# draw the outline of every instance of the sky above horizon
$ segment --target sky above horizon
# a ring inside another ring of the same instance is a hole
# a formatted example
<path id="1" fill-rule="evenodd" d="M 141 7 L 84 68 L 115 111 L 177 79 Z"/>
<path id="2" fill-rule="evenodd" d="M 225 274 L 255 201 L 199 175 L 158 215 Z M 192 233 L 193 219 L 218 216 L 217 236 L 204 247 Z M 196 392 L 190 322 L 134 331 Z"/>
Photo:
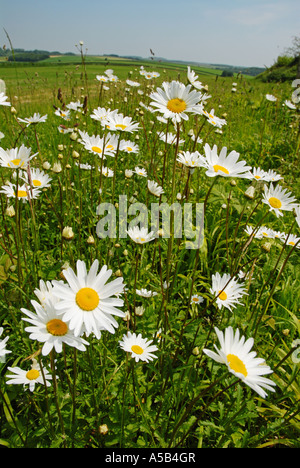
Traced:
<path id="1" fill-rule="evenodd" d="M 150 47 L 157 57 L 163 57 L 170 60 L 180 60 L 206 63 L 264 67 L 272 65 L 278 56 L 283 54 L 285 49 L 292 45 L 292 38 L 299 35 L 300 0 L 152 0 L 148 3 L 138 0 L 115 0 L 111 2 L 100 0 L 50 0 L 15 0 L 8 2 L 3 1 L 0 16 L 0 46 L 10 46 L 5 31 L 6 30 L 14 48 L 23 48 L 27 50 L 39 49 L 43 50 L 78 53 L 75 45 L 84 42 L 84 51 L 92 55 L 114 54 L 150 57 Z"/>

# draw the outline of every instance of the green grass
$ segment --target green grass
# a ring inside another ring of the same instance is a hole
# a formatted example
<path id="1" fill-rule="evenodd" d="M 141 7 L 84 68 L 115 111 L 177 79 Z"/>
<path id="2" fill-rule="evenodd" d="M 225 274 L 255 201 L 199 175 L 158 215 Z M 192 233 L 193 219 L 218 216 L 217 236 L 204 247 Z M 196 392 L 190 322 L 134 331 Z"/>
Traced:
<path id="1" fill-rule="evenodd" d="M 32 203 L 18 203 L 1 193 L 0 264 L 0 324 L 9 340 L 6 347 L 12 351 L 0 365 L 0 445 L 5 447 L 152 448 L 216 448 L 299 447 L 299 363 L 292 359 L 293 344 L 299 337 L 299 311 L 300 291 L 299 250 L 286 247 L 276 239 L 254 239 L 248 247 L 245 225 L 257 226 L 260 222 L 273 229 L 300 235 L 292 211 L 278 218 L 261 202 L 263 184 L 245 179 L 209 178 L 200 167 L 190 177 L 184 166 L 174 165 L 178 149 L 157 139 L 157 131 L 166 131 L 166 126 L 140 105 L 150 103 L 149 93 L 164 81 L 175 79 L 187 83 L 186 66 L 166 63 L 143 63 L 146 69 L 159 71 L 162 76 L 152 81 L 144 80 L 139 73 L 140 62 L 111 60 L 108 66 L 105 62 L 80 64 L 66 63 L 73 57 L 63 57 L 66 62 L 30 66 L 0 67 L 1 77 L 7 84 L 7 94 L 16 112 L 0 106 L 2 139 L 1 146 L 5 149 L 24 144 L 38 154 L 30 165 L 41 168 L 45 162 L 62 164 L 60 173 L 47 170 L 52 184 Z M 293 90 L 289 83 L 269 85 L 246 77 L 222 78 L 216 70 L 195 69 L 211 96 L 204 108 L 227 121 L 220 134 L 201 116 L 191 116 L 180 128 L 180 137 L 186 140 L 183 149 L 193 151 L 194 144 L 189 135 L 190 130 L 201 130 L 202 143 L 195 146 L 202 155 L 204 143 L 238 151 L 247 164 L 267 170 L 273 169 L 284 178 L 279 183 L 300 201 L 300 190 L 298 114 L 282 105 L 285 99 L 290 99 Z M 127 289 L 123 310 L 131 314 L 128 322 L 117 317 L 118 327 L 114 334 L 104 331 L 100 340 L 90 334 L 86 353 L 66 346 L 62 352 L 44 356 L 39 354 L 42 344 L 29 338 L 21 308 L 33 309 L 34 290 L 39 287 L 39 281 L 64 280 L 63 269 L 67 263 L 74 269 L 78 259 L 84 260 L 89 269 L 95 259 L 112 269 L 114 279 L 122 276 Z M 122 193 L 148 206 L 158 200 L 147 191 L 147 179 L 136 175 L 125 179 L 124 170 L 145 167 L 149 179 L 162 183 L 165 191 L 161 201 L 169 202 L 188 187 L 189 203 L 205 203 L 205 241 L 200 250 L 186 250 L 184 240 L 159 238 L 141 246 L 127 238 L 99 239 L 96 232 L 99 188 L 103 189 L 101 201 L 117 204 Z M 80 169 L 77 162 L 100 166 L 99 158 L 85 150 L 78 139 L 58 133 L 57 126 L 62 124 L 85 131 L 90 135 L 105 134 L 104 129 L 89 116 L 100 103 L 104 108 L 117 109 L 141 124 L 138 133 L 121 135 L 139 146 L 138 154 L 119 153 L 117 158 L 108 157 L 103 163 L 116 172 L 114 178 L 101 178 L 97 172 Z M 213 326 L 223 330 L 229 326 L 254 339 L 254 349 L 274 371 L 269 377 L 276 383 L 276 390 L 264 399 L 202 352 L 218 343 Z M 245 282 L 247 294 L 232 312 L 218 309 L 210 291 L 212 275 L 218 272 L 236 274 L 240 269 L 251 274 Z M 29 370 L 33 356 L 51 371 L 54 381 L 47 391 L 43 385 L 37 386 L 35 392 L 24 391 L 21 385 L 7 385 L 8 366 Z M 152 340 L 160 327 L 162 339 L 157 342 L 157 358 L 148 363 L 136 363 L 118 344 L 128 329 Z M 87 101 L 87 113 L 72 113 L 71 122 L 66 122 L 54 114 L 54 108 L 76 100 Z M 106 69 L 111 67 L 120 80 L 100 94 L 100 86 L 95 77 Z M 47 122 L 23 128 L 15 117 L 30 117 L 35 112 L 48 115 Z M 0 167 L 1 187 L 7 180 L 14 181 L 11 169 Z M 158 296 L 144 298 L 137 295 L 135 289 L 154 289 Z M 141 83 L 142 95 L 125 83 L 128 77 Z M 190 296 L 197 293 L 205 298 L 200 306 L 190 305 Z M 65 226 L 73 227 L 74 239 L 67 240 L 62 236 Z M 255 199 L 246 198 L 245 191 L 251 185 L 255 186 Z M 274 104 L 265 99 L 267 93 L 276 95 L 278 99 Z M 6 209 L 11 204 L 17 214 L 9 218 Z M 137 305 L 145 308 L 142 315 L 135 315 Z M 171 286 L 167 291 L 162 287 L 167 278 Z M 109 431 L 104 435 L 99 429 L 106 424 Z M 232 92 L 232 82 L 237 82 L 237 92 Z M 91 235 L 95 242 L 87 242 Z"/>

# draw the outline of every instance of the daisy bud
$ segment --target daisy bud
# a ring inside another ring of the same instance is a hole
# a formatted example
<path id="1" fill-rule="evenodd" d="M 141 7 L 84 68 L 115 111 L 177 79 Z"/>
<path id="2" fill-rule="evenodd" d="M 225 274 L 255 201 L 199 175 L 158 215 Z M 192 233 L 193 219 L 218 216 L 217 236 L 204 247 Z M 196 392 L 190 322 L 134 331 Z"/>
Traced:
<path id="1" fill-rule="evenodd" d="M 9 208 L 8 206 L 5 212 L 6 215 L 10 217 L 14 217 L 15 215 L 15 210 L 13 206 L 9 206 Z"/>
<path id="2" fill-rule="evenodd" d="M 90 244 L 90 245 L 95 244 L 95 240 L 93 236 L 89 236 L 87 240 L 87 243 Z"/>
<path id="3" fill-rule="evenodd" d="M 58 146 L 58 150 L 61 151 L 63 151 L 64 147 L 64 145 L 60 144 Z"/>
<path id="4" fill-rule="evenodd" d="M 70 240 L 74 238 L 74 231 L 73 233 L 72 227 L 71 227 L 68 226 L 63 229 L 62 235 L 66 240 Z"/>
<path id="5" fill-rule="evenodd" d="M 80 156 L 78 152 L 74 150 L 72 153 L 73 158 L 76 159 L 80 157 L 78 156 Z"/>
<path id="6" fill-rule="evenodd" d="M 142 316 L 144 314 L 145 310 L 143 306 L 139 306 L 135 308 L 135 314 L 138 316 Z"/>
<path id="7" fill-rule="evenodd" d="M 108 426 L 105 424 L 103 424 L 99 426 L 99 433 L 102 435 L 106 435 L 108 432 Z"/>
<path id="8" fill-rule="evenodd" d="M 255 188 L 252 186 L 250 186 L 245 192 L 244 194 L 247 198 L 252 199 L 254 198 L 255 192 Z"/>
<path id="9" fill-rule="evenodd" d="M 60 163 L 54 163 L 52 170 L 52 171 L 56 173 L 60 173 L 62 171 L 62 167 Z"/>
<path id="10" fill-rule="evenodd" d="M 124 257 L 125 256 L 128 256 L 128 251 L 126 248 L 123 252 Z"/>
<path id="11" fill-rule="evenodd" d="M 48 170 L 52 167 L 51 166 L 50 163 L 46 161 L 46 162 L 43 163 L 43 169 Z"/>

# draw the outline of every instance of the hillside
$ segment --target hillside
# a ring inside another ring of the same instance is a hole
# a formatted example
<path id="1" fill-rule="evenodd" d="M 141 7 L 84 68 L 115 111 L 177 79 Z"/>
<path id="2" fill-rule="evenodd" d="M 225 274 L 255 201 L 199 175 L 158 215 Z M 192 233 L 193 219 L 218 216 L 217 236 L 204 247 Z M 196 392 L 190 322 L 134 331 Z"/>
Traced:
<path id="1" fill-rule="evenodd" d="M 300 77 L 299 71 L 300 65 L 300 57 L 279 56 L 274 64 L 256 77 L 258 79 L 264 82 L 278 82 L 291 81 L 295 79 Z"/>

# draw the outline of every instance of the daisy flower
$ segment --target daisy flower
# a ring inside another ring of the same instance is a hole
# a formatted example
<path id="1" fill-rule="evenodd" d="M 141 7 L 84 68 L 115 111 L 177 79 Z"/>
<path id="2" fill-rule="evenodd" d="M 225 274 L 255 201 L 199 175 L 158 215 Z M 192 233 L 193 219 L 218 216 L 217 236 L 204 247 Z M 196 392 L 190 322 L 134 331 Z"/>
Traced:
<path id="1" fill-rule="evenodd" d="M 83 104 L 79 102 L 81 101 L 77 101 L 75 102 L 71 102 L 67 105 L 66 106 L 67 109 L 76 111 L 80 110 L 83 106 Z"/>
<path id="2" fill-rule="evenodd" d="M 37 297 L 41 305 L 44 306 L 45 302 L 49 302 L 49 300 L 52 304 L 53 302 L 58 301 L 58 299 L 53 293 L 53 286 L 52 282 L 48 281 L 46 282 L 42 280 L 40 280 L 39 284 L 39 288 L 36 288 L 34 291 L 35 296 Z"/>
<path id="3" fill-rule="evenodd" d="M 7 354 L 11 353 L 12 352 L 6 349 L 6 344 L 9 339 L 9 337 L 7 337 L 2 340 L 0 339 L 0 362 L 3 362 L 6 355 Z M 1 326 L 0 329 L 0 338 L 1 336 L 3 332 L 3 328 Z"/>
<path id="4" fill-rule="evenodd" d="M 64 110 L 57 108 L 59 109 L 56 109 L 54 113 L 58 116 L 62 118 L 67 121 L 71 120 L 70 119 L 70 110 Z"/>
<path id="5" fill-rule="evenodd" d="M 300 205 L 296 205 L 298 206 L 295 206 L 295 209 L 296 221 L 299 227 L 300 227 Z"/>
<path id="6" fill-rule="evenodd" d="M 224 273 L 222 277 L 218 272 L 212 275 L 212 287 L 210 291 L 214 296 L 218 296 L 216 300 L 219 310 L 223 306 L 227 308 L 231 311 L 231 309 L 236 307 L 236 304 L 241 304 L 239 300 L 243 295 L 247 294 L 244 289 L 244 286 L 239 284 L 235 279 L 230 276 L 230 274 L 225 274 Z"/>
<path id="7" fill-rule="evenodd" d="M 222 119 L 216 116 L 215 117 L 214 110 L 213 108 L 210 112 L 208 112 L 204 110 L 203 111 L 202 113 L 207 117 L 209 123 L 216 127 L 220 128 L 227 123 L 225 119 Z"/>
<path id="8" fill-rule="evenodd" d="M 270 169 L 266 174 L 265 180 L 269 182 L 275 182 L 283 178 L 280 174 L 277 174 L 274 170 Z"/>
<path id="9" fill-rule="evenodd" d="M 56 302 L 45 301 L 43 306 L 33 300 L 31 303 L 35 310 L 35 313 L 23 308 L 20 310 L 29 318 L 21 318 L 25 321 L 28 322 L 32 325 L 25 328 L 25 331 L 29 333 L 29 338 L 44 343 L 42 349 L 42 355 L 45 356 L 49 354 L 54 348 L 57 353 L 61 353 L 62 351 L 63 344 L 73 347 L 81 351 L 85 351 L 86 349 L 85 345 L 89 343 L 80 337 L 75 337 L 73 332 L 69 328 L 68 324 L 61 320 L 54 306 Z"/>
<path id="10" fill-rule="evenodd" d="M 204 302 L 204 298 L 203 297 L 196 294 L 194 294 L 193 296 L 192 294 L 191 300 L 191 304 L 200 304 Z"/>
<path id="11" fill-rule="evenodd" d="M 34 113 L 34 115 L 28 118 L 23 119 L 19 118 L 17 118 L 19 122 L 26 123 L 26 125 L 27 127 L 32 124 L 44 123 L 47 119 L 47 115 L 42 116 L 38 113 Z"/>
<path id="12" fill-rule="evenodd" d="M 127 233 L 134 242 L 139 244 L 143 244 L 151 241 L 155 239 L 154 233 L 152 230 L 149 234 L 146 228 L 139 228 L 138 226 L 134 226 L 134 228 L 132 228 L 128 229 Z"/>
<path id="13" fill-rule="evenodd" d="M 265 184 L 264 188 L 264 192 L 262 202 L 268 205 L 270 209 L 270 211 L 274 211 L 275 215 L 278 217 L 283 215 L 282 211 L 292 211 L 295 207 L 295 203 L 296 199 L 292 196 L 291 192 L 287 192 L 287 190 L 278 185 L 274 188 L 273 184 L 271 183 L 269 189 Z"/>
<path id="14" fill-rule="evenodd" d="M 268 173 L 259 167 L 257 168 L 253 167 L 250 173 L 250 178 L 252 178 L 258 180 L 262 180 L 266 181 Z"/>
<path id="15" fill-rule="evenodd" d="M 108 109 L 107 109 L 103 107 L 98 107 L 98 108 L 93 110 L 93 113 L 89 116 L 93 119 L 99 121 L 106 120 L 107 118 L 111 113 L 112 112 L 110 108 Z"/>
<path id="16" fill-rule="evenodd" d="M 266 94 L 266 96 L 265 96 L 267 100 L 273 102 L 277 101 L 277 99 L 274 95 L 270 94 Z"/>
<path id="17" fill-rule="evenodd" d="M 138 87 L 141 85 L 139 84 L 141 83 L 137 82 L 127 79 L 126 82 L 129 86 L 134 87 Z"/>
<path id="18" fill-rule="evenodd" d="M 120 151 L 123 151 L 129 153 L 138 153 L 139 151 L 139 146 L 131 142 L 132 141 L 121 140 L 120 145 Z"/>
<path id="19" fill-rule="evenodd" d="M 104 155 L 104 140 L 100 136 L 96 135 L 89 136 L 86 132 L 79 131 L 79 133 L 81 137 L 80 143 L 83 145 L 86 150 L 104 159 L 106 159 Z"/>
<path id="20" fill-rule="evenodd" d="M 124 118 L 123 114 L 114 113 L 111 113 L 107 118 L 105 122 L 105 127 L 113 131 L 128 132 L 132 133 L 139 130 L 139 124 L 133 121 L 131 117 L 125 116 Z"/>
<path id="21" fill-rule="evenodd" d="M 135 168 L 135 172 L 136 174 L 141 176 L 143 177 L 147 177 L 147 173 L 145 169 L 143 168 L 141 168 L 137 166 Z"/>
<path id="22" fill-rule="evenodd" d="M 194 152 L 185 151 L 181 153 L 177 156 L 177 161 L 186 166 L 192 169 L 196 167 L 201 167 L 205 166 L 205 161 L 198 151 Z"/>
<path id="23" fill-rule="evenodd" d="M 128 331 L 127 335 L 123 335 L 122 341 L 119 342 L 121 348 L 125 351 L 131 353 L 131 357 L 135 359 L 136 363 L 140 360 L 146 362 L 152 361 L 153 359 L 158 357 L 152 352 L 158 351 L 158 347 L 150 344 L 154 341 L 152 340 L 143 339 L 141 334 L 137 335 Z"/>
<path id="24" fill-rule="evenodd" d="M 161 112 L 166 119 L 170 118 L 177 122 L 181 122 L 181 120 L 188 120 L 188 114 L 197 114 L 202 113 L 203 108 L 202 104 L 199 104 L 202 94 L 195 90 L 191 90 L 192 85 L 185 86 L 184 84 L 177 81 L 172 81 L 171 83 L 165 82 L 162 84 L 162 88 L 157 88 L 156 92 L 150 93 L 150 97 L 153 101 L 149 104 L 156 108 L 154 112 Z"/>
<path id="25" fill-rule="evenodd" d="M 157 295 L 159 293 L 151 291 L 144 288 L 140 289 L 136 289 L 136 294 L 137 294 L 142 297 L 147 298 L 153 297 Z"/>
<path id="26" fill-rule="evenodd" d="M 254 231 L 255 232 L 254 237 L 255 238 L 261 239 L 262 237 L 261 229 L 254 228 L 251 226 L 247 225 L 245 229 L 244 230 L 249 236 L 253 235 Z"/>
<path id="27" fill-rule="evenodd" d="M 39 189 L 47 188 L 50 187 L 50 183 L 52 179 L 49 176 L 39 169 L 30 168 L 30 172 L 25 172 L 21 177 L 21 179 L 25 181 L 27 184 Z"/>
<path id="28" fill-rule="evenodd" d="M 232 327 L 228 327 L 223 334 L 217 327 L 215 330 L 220 343 L 220 350 L 214 345 L 217 352 L 206 349 L 202 350 L 205 354 L 217 362 L 226 365 L 230 373 L 231 373 L 240 379 L 263 398 L 267 397 L 267 394 L 264 389 L 274 392 L 275 383 L 269 379 L 262 376 L 273 373 L 270 367 L 266 365 L 264 359 L 256 357 L 256 352 L 251 350 L 255 341 L 251 337 L 245 341 L 245 336 L 240 337 L 239 330 L 233 331 Z"/>
<path id="29" fill-rule="evenodd" d="M 18 367 L 8 367 L 8 370 L 14 374 L 10 374 L 5 377 L 9 379 L 6 383 L 9 385 L 12 384 L 23 384 L 24 389 L 27 384 L 31 392 L 34 392 L 36 384 L 42 384 L 46 383 L 47 388 L 52 384 L 48 381 L 52 379 L 52 377 L 46 368 L 43 368 L 43 374 L 40 367 L 34 359 L 31 369 L 29 371 L 23 370 Z M 45 382 L 44 381 L 45 377 Z"/>
<path id="30" fill-rule="evenodd" d="M 122 277 L 119 277 L 109 283 L 106 283 L 112 274 L 112 270 L 107 269 L 106 265 L 102 267 L 98 274 L 99 261 L 95 259 L 88 273 L 84 261 L 78 260 L 76 265 L 77 269 L 77 275 L 70 267 L 64 270 L 64 274 L 67 284 L 62 284 L 53 280 L 53 294 L 57 296 L 60 300 L 55 305 L 57 312 L 62 316 L 62 320 L 68 323 L 69 328 L 74 331 L 75 336 L 81 336 L 84 332 L 88 337 L 92 332 L 99 340 L 101 335 L 100 330 L 108 330 L 111 334 L 115 332 L 114 327 L 117 328 L 118 324 L 113 315 L 124 317 L 124 312 L 120 311 L 118 308 L 123 306 L 123 300 L 115 296 L 122 293 L 124 286 Z"/>
<path id="31" fill-rule="evenodd" d="M 286 240 L 286 244 L 291 246 L 295 246 L 297 244 L 296 248 L 300 249 L 300 237 L 295 236 L 297 235 L 289 234 L 285 234 L 284 238 L 280 240 L 282 240 L 284 243 Z"/>
<path id="32" fill-rule="evenodd" d="M 159 139 L 164 142 L 171 145 L 176 143 L 177 137 L 176 135 L 170 132 L 167 133 L 167 134 L 163 132 L 157 132 Z M 179 139 L 179 145 L 181 145 L 185 143 L 185 140 L 183 139 Z"/>
<path id="33" fill-rule="evenodd" d="M 31 148 L 28 148 L 23 145 L 20 146 L 22 147 L 10 149 L 5 151 L 4 149 L 0 147 L 0 166 L 5 167 L 14 168 L 14 169 L 26 167 L 28 162 L 35 157 L 38 153 L 31 155 Z"/>
<path id="34" fill-rule="evenodd" d="M 158 185 L 158 183 L 157 182 L 148 180 L 147 183 L 148 188 L 149 192 L 153 194 L 154 196 L 159 197 L 164 193 L 164 191 L 162 187 Z"/>
<path id="35" fill-rule="evenodd" d="M 223 147 L 219 155 L 217 153 L 217 147 L 215 144 L 211 150 L 209 145 L 206 143 L 204 147 L 206 159 L 205 158 L 203 166 L 207 168 L 206 176 L 211 177 L 219 176 L 226 177 L 231 177 L 248 178 L 251 167 L 246 165 L 246 161 L 238 161 L 240 155 L 235 151 L 231 151 L 227 156 L 227 148 Z"/>
<path id="36" fill-rule="evenodd" d="M 105 177 L 110 178 L 114 176 L 114 171 L 107 167 L 102 167 L 102 173 Z"/>
<path id="37" fill-rule="evenodd" d="M 187 68 L 187 76 L 188 80 L 193 86 L 194 87 L 199 90 L 203 88 L 204 88 L 204 86 L 200 81 L 196 81 L 198 80 L 198 77 L 193 70 L 192 71 L 189 65 Z"/>
<path id="38" fill-rule="evenodd" d="M 11 106 L 11 103 L 7 101 L 8 97 L 6 96 L 4 92 L 0 92 L 0 107 L 1 105 L 4 106 Z"/>
<path id="39" fill-rule="evenodd" d="M 4 193 L 8 198 L 14 198 L 17 196 L 20 201 L 21 199 L 24 203 L 25 202 L 31 199 L 36 199 L 40 195 L 40 191 L 36 188 L 30 189 L 29 188 L 26 184 L 21 185 L 21 187 L 19 184 L 18 189 L 17 189 L 16 185 L 11 183 L 12 182 L 8 182 L 6 185 L 2 186 L 2 190 L 0 190 L 0 193 Z"/>
<path id="40" fill-rule="evenodd" d="M 108 76 L 102 75 L 96 75 L 96 79 L 100 82 L 109 82 L 109 80 Z"/>

